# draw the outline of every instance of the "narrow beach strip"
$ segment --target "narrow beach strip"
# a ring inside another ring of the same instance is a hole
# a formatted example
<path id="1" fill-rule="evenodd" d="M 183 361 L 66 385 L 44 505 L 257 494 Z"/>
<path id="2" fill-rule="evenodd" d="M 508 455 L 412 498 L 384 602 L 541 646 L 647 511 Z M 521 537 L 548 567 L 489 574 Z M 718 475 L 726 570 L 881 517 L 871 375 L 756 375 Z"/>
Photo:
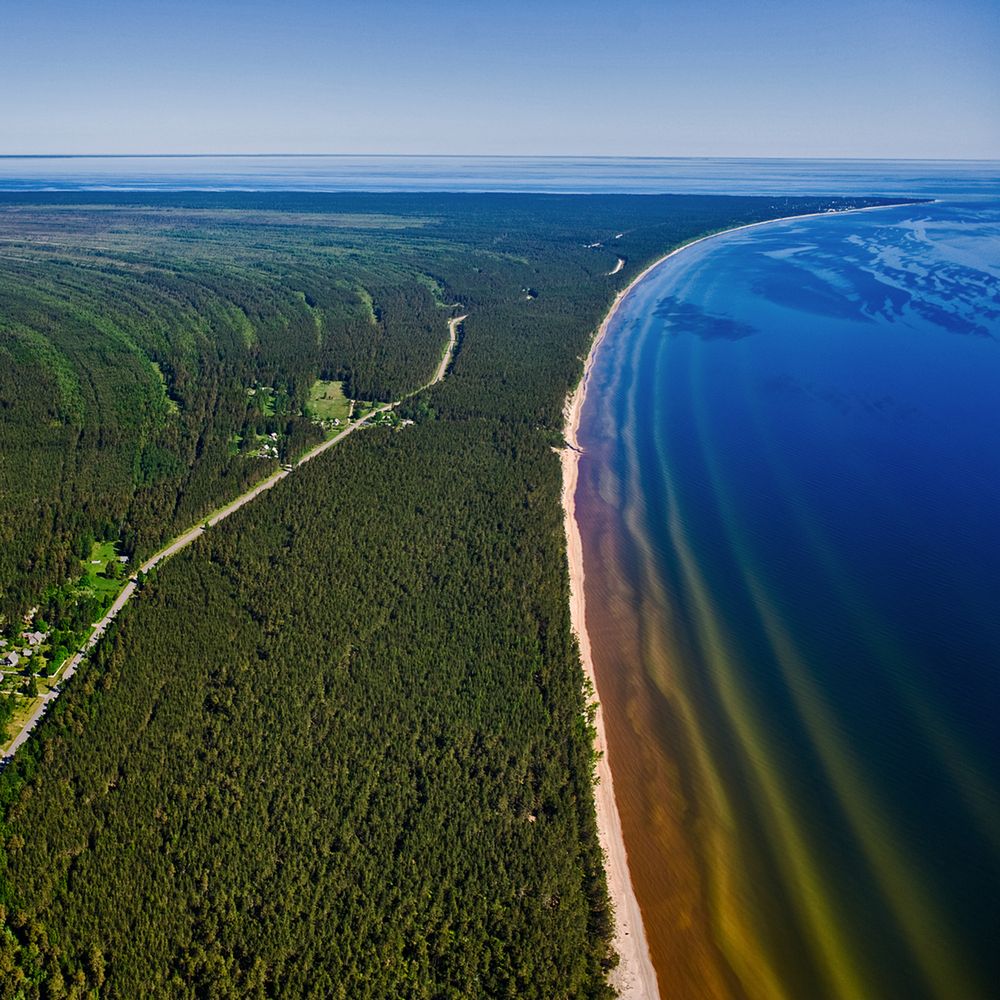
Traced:
<path id="1" fill-rule="evenodd" d="M 659 1000 L 660 993 L 640 909 L 632 882 L 618 807 L 614 792 L 613 773 L 608 748 L 598 685 L 586 623 L 585 582 L 582 539 L 575 503 L 581 453 L 578 433 L 589 380 L 597 353 L 621 304 L 631 291 L 653 271 L 677 254 L 705 241 L 761 226 L 848 213 L 879 210 L 907 203 L 906 198 L 891 204 L 799 214 L 740 225 L 702 236 L 685 243 L 654 261 L 617 294 L 590 347 L 579 386 L 566 397 L 563 437 L 566 443 L 560 454 L 563 480 L 563 504 L 570 586 L 571 623 L 578 639 L 583 670 L 599 699 L 595 719 L 595 748 L 599 753 L 595 799 L 599 839 L 604 856 L 608 889 L 615 913 L 614 947 L 619 957 L 619 964 L 610 979 L 622 1000 Z"/>
<path id="2" fill-rule="evenodd" d="M 658 1000 L 659 992 L 639 907 L 630 876 L 625 845 L 615 796 L 602 711 L 599 699 L 595 718 L 595 748 L 598 753 L 595 804 L 599 840 L 603 855 L 609 894 L 613 904 L 615 925 L 612 943 L 620 962 L 610 977 L 622 1000 Z M 565 436 L 568 446 L 561 450 L 564 514 L 570 582 L 571 621 L 578 638 L 580 655 L 585 674 L 596 692 L 597 686 L 589 638 L 585 624 L 584 576 L 582 540 L 575 514 L 575 499 L 580 453 L 577 449 L 576 434 L 584 393 L 582 385 L 568 400 Z"/>

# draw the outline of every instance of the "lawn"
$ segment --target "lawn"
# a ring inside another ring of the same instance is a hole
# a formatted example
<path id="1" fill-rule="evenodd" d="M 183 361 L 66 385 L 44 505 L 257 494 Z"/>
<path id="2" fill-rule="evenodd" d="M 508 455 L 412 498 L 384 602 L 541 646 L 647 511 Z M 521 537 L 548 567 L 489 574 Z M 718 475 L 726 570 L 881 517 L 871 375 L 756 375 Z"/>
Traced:
<path id="1" fill-rule="evenodd" d="M 342 381 L 332 381 L 318 380 L 311 386 L 309 402 L 307 406 L 307 415 L 320 420 L 330 420 L 339 419 L 343 425 L 347 422 L 350 411 L 350 401 L 344 396 Z"/>
<path id="2" fill-rule="evenodd" d="M 19 695 L 12 718 L 7 727 L 7 738 L 0 740 L 4 747 L 18 734 L 41 697 L 58 683 L 57 678 L 46 676 L 40 672 L 48 666 L 54 652 L 52 641 L 47 641 L 35 649 L 30 663 L 24 661 L 14 670 L 7 670 L 0 694 L 15 692 Z M 117 562 L 116 542 L 103 541 L 93 543 L 88 559 L 81 562 L 83 574 L 73 588 L 75 594 L 91 592 L 104 608 L 110 605 L 124 587 L 128 574 L 128 567 Z M 29 668 L 36 672 L 37 697 L 28 697 L 24 689 L 26 672 Z M 117 578 L 109 578 L 105 575 L 109 561 L 119 567 Z M 77 647 L 80 637 L 62 636 L 71 651 Z M 61 668 L 63 658 L 53 665 Z M 19 642 L 9 648 L 20 648 Z"/>
<path id="3" fill-rule="evenodd" d="M 38 675 L 36 679 L 38 696 L 30 699 L 23 690 L 27 682 L 22 670 L 6 671 L 0 695 L 4 696 L 16 692 L 19 696 L 16 701 L 11 719 L 7 724 L 6 736 L 0 726 L 0 746 L 5 751 L 10 743 L 23 728 L 28 718 L 42 697 L 58 684 L 56 679 Z"/>
<path id="4" fill-rule="evenodd" d="M 128 574 L 126 565 L 122 565 L 120 571 L 120 579 L 108 579 L 105 575 L 106 568 L 109 562 L 118 560 L 115 543 L 110 541 L 94 542 L 89 559 L 83 564 L 84 576 L 80 581 L 80 585 L 91 590 L 99 598 L 103 599 L 107 595 L 116 596 L 122 587 Z"/>

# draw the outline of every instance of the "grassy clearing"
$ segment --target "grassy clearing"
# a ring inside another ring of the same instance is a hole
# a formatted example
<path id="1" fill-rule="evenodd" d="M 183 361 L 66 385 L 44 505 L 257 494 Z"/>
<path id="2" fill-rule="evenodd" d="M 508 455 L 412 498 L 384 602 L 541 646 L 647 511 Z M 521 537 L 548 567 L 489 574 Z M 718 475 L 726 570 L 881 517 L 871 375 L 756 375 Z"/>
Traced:
<path id="1" fill-rule="evenodd" d="M 28 719 L 45 695 L 58 685 L 58 679 L 39 674 L 35 678 L 38 695 L 30 698 L 26 693 L 29 680 L 24 671 L 8 672 L 0 686 L 0 696 L 16 695 L 12 714 L 6 725 L 6 736 L 3 731 L 4 727 L 0 726 L 0 747 L 5 753 L 10 745 L 26 724 Z"/>
<path id="2" fill-rule="evenodd" d="M 350 411 L 350 402 L 344 394 L 342 381 L 333 381 L 317 380 L 311 387 L 309 401 L 307 405 L 307 415 L 315 419 L 332 421 L 338 419 L 343 423 L 347 422 Z"/>
<path id="3" fill-rule="evenodd" d="M 373 409 L 382 404 L 377 401 L 368 401 L 356 400 L 354 404 L 353 414 L 352 415 L 355 420 L 363 418 L 369 414 Z"/>
<path id="4" fill-rule="evenodd" d="M 6 727 L 6 735 L 3 739 L 3 750 L 6 751 L 9 745 L 26 724 L 29 717 L 40 699 L 31 699 L 24 697 L 18 697 L 15 704 L 11 718 Z M 20 689 L 22 678 L 18 675 L 16 689 Z M 4 685 L 5 690 L 9 687 L 6 681 Z"/>
<path id="5" fill-rule="evenodd" d="M 109 562 L 117 563 L 116 543 L 108 541 L 94 542 L 89 559 L 84 564 L 84 576 L 80 582 L 81 586 L 91 590 L 99 599 L 109 595 L 116 596 L 123 585 L 124 578 L 127 576 L 126 567 L 122 566 L 115 578 L 108 578 L 105 573 Z"/>
<path id="6" fill-rule="evenodd" d="M 360 286 L 356 289 L 358 297 L 364 308 L 367 318 L 372 326 L 376 326 L 378 322 L 378 318 L 375 309 L 373 297 L 366 287 Z"/>

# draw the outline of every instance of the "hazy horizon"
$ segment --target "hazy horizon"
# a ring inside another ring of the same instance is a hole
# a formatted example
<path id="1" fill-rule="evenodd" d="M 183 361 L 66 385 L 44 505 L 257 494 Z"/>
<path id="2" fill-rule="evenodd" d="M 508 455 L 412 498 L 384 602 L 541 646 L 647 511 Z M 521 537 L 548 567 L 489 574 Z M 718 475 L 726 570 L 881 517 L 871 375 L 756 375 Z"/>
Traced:
<path id="1" fill-rule="evenodd" d="M 0 159 L 161 159 L 172 158 L 185 159 L 208 158 L 372 158 L 513 159 L 605 160 L 771 160 L 879 162 L 953 163 L 1000 163 L 1000 155 L 983 157 L 873 156 L 869 157 L 857 156 L 739 155 L 733 154 L 685 155 L 562 153 L 545 152 L 520 154 L 508 153 L 470 153 L 396 152 L 376 153 L 363 151 L 320 152 L 305 152 L 282 150 L 247 152 L 243 151 L 223 152 L 205 150 L 180 153 L 171 151 L 135 152 L 94 152 L 82 153 L 50 152 L 0 153 Z"/>

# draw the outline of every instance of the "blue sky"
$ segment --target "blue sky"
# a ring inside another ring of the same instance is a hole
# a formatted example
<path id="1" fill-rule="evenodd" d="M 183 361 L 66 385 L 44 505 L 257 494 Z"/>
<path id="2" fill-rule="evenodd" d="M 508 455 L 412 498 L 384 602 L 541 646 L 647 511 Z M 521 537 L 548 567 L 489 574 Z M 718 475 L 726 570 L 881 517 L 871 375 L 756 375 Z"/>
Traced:
<path id="1" fill-rule="evenodd" d="M 1000 158 L 1000 17 L 997 0 L 677 0 L 664 2 L 536 0 L 369 2 L 300 0 L 0 0 L 0 153 L 253 152 L 453 153 Z"/>

